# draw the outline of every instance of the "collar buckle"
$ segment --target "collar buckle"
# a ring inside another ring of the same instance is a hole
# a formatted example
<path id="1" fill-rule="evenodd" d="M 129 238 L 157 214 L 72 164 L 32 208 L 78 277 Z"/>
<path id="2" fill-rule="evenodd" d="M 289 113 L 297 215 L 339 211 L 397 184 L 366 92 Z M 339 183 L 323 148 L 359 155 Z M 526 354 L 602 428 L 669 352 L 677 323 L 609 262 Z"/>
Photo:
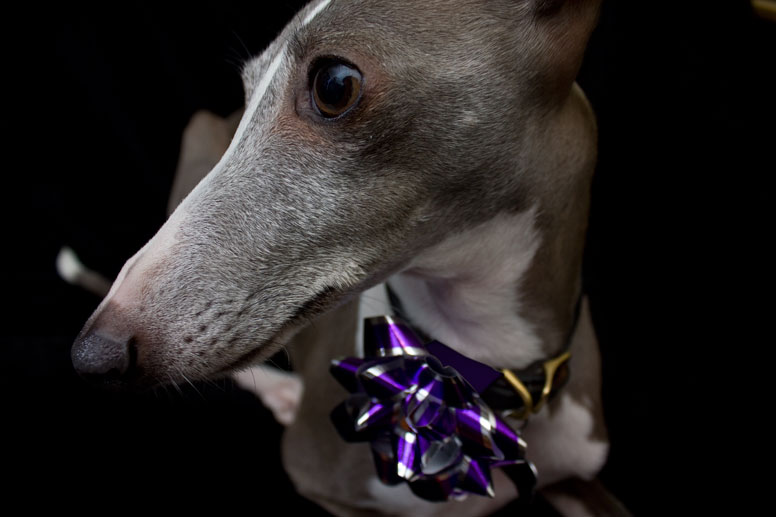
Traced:
<path id="1" fill-rule="evenodd" d="M 534 403 L 534 397 L 526 386 L 516 373 L 508 369 L 502 369 L 501 371 L 505 379 L 523 401 L 523 406 L 518 409 L 512 409 L 505 412 L 506 416 L 520 420 L 526 419 L 532 414 L 537 414 L 549 399 L 561 386 L 555 383 L 556 374 L 559 368 L 567 363 L 571 355 L 570 351 L 566 351 L 559 356 L 549 359 L 541 364 L 544 375 L 544 384 L 540 393 L 539 400 Z M 552 388 L 556 388 L 554 392 Z"/>

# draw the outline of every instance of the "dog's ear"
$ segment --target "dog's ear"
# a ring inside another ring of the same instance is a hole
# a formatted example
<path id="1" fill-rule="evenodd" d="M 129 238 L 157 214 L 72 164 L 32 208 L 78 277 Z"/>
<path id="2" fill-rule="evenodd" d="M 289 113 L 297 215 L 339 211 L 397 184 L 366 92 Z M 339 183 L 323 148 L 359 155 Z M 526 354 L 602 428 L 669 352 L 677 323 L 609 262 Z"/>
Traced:
<path id="1" fill-rule="evenodd" d="M 541 44 L 539 58 L 546 66 L 542 69 L 551 71 L 551 76 L 545 77 L 545 86 L 561 95 L 566 95 L 575 79 L 580 68 L 589 37 L 597 23 L 601 0 L 530 0 L 533 5 L 533 20 L 535 29 L 539 31 Z"/>

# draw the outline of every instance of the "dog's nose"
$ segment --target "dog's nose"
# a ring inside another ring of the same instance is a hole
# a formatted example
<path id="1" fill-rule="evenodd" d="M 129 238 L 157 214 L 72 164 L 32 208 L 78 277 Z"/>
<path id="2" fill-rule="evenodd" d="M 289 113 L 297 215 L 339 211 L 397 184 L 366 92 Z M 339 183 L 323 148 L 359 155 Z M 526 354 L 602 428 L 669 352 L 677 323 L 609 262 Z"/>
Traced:
<path id="1" fill-rule="evenodd" d="M 134 338 L 117 338 L 102 334 L 98 331 L 90 330 L 83 336 L 76 340 L 71 351 L 72 362 L 75 369 L 82 377 L 94 383 L 109 385 L 119 383 L 126 378 L 135 366 L 136 358 Z"/>

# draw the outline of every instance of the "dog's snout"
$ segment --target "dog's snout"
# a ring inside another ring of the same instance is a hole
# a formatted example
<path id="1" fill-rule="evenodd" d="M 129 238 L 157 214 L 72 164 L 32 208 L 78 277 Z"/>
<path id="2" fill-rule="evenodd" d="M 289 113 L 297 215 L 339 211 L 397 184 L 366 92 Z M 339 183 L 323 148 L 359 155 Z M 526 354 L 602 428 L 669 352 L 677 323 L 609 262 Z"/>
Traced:
<path id="1" fill-rule="evenodd" d="M 120 382 L 128 376 L 136 366 L 136 354 L 135 341 L 134 337 L 122 338 L 117 338 L 101 334 L 99 331 L 91 330 L 75 342 L 71 352 L 71 357 L 75 370 L 85 379 L 100 384 L 112 384 Z"/>

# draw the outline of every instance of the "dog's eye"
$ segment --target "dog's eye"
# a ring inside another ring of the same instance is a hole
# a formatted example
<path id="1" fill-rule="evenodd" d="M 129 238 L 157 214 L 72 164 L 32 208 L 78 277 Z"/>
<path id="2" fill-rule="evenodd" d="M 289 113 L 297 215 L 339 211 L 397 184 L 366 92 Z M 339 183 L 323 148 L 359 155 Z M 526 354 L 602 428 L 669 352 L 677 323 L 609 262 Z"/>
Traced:
<path id="1" fill-rule="evenodd" d="M 334 118 L 343 114 L 358 102 L 362 85 L 362 76 L 358 69 L 344 62 L 327 60 L 317 67 L 312 84 L 312 97 L 317 110 L 324 118 Z"/>

